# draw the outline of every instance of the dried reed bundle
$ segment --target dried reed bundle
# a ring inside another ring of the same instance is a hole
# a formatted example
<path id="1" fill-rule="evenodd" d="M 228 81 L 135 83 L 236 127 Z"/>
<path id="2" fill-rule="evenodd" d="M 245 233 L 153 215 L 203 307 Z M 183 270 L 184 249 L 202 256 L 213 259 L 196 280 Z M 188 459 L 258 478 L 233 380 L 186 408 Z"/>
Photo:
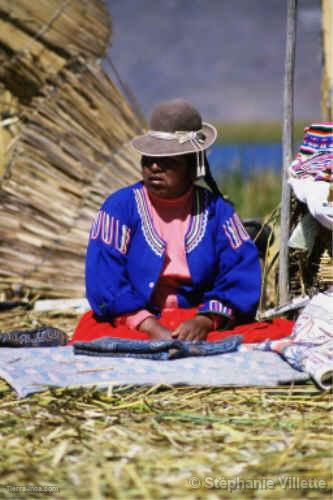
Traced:
<path id="1" fill-rule="evenodd" d="M 36 5 L 32 2 L 21 0 L 14 4 L 5 0 L 0 0 L 0 55 L 4 60 L 0 74 L 1 83 L 21 104 L 18 132 L 7 154 L 5 171 L 0 186 L 0 224 L 2 236 L 0 251 L 0 291 L 8 293 L 15 291 L 33 291 L 44 296 L 57 297 L 77 297 L 83 295 L 83 261 L 90 223 L 103 199 L 111 192 L 139 178 L 137 157 L 129 146 L 130 139 L 142 129 L 142 123 L 95 58 L 103 55 L 110 37 L 110 20 L 103 1 L 75 1 L 45 0 Z"/>

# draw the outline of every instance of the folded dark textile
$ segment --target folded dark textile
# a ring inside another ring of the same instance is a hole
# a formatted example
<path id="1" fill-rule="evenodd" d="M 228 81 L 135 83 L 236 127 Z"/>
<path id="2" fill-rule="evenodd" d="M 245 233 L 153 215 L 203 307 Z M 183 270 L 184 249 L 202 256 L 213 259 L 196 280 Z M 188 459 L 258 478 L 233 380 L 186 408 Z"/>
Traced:
<path id="1" fill-rule="evenodd" d="M 66 333 L 53 327 L 44 326 L 36 329 L 23 331 L 14 331 L 6 333 L 0 333 L 0 347 L 47 347 L 62 346 L 67 344 L 68 340 Z"/>
<path id="2" fill-rule="evenodd" d="M 204 356 L 221 354 L 237 350 L 243 339 L 241 335 L 235 335 L 216 342 L 200 342 L 196 343 L 176 340 L 156 341 L 139 341 L 117 338 L 107 337 L 103 337 L 90 342 L 77 342 L 73 344 L 74 350 L 74 354 L 79 355 L 116 357 L 131 357 L 144 359 L 161 360 L 168 360 L 192 356 Z"/>

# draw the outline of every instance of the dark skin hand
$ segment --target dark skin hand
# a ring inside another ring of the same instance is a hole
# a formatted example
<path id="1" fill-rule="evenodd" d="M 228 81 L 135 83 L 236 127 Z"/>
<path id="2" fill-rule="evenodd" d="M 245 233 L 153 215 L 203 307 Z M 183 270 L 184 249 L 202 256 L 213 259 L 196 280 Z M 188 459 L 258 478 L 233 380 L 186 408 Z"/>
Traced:
<path id="1" fill-rule="evenodd" d="M 198 315 L 193 318 L 189 320 L 182 322 L 172 333 L 172 337 L 182 341 L 189 341 L 194 342 L 205 341 L 209 332 L 213 329 L 213 321 L 207 316 L 202 315 Z"/>
<path id="2" fill-rule="evenodd" d="M 159 323 L 156 319 L 152 317 L 148 317 L 139 325 L 138 329 L 147 333 L 152 340 L 171 340 L 172 338 L 171 331 L 159 324 Z"/>
<path id="3" fill-rule="evenodd" d="M 183 322 L 172 332 L 161 325 L 159 323 L 155 318 L 151 317 L 144 320 L 139 326 L 139 330 L 147 333 L 152 340 L 164 340 L 179 339 L 177 340 L 196 342 L 206 340 L 208 333 L 212 330 L 213 324 L 212 320 L 208 316 L 199 315 L 194 318 Z"/>

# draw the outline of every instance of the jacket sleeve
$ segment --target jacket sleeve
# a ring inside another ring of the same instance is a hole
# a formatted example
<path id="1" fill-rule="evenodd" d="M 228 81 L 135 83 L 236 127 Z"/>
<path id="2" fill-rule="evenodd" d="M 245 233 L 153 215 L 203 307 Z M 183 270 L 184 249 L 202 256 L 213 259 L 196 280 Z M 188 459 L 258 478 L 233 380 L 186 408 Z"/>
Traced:
<path id="1" fill-rule="evenodd" d="M 86 294 L 91 307 L 97 316 L 104 317 L 114 317 L 146 308 L 145 300 L 130 282 L 127 276 L 126 268 L 127 258 L 127 250 L 130 243 L 132 228 L 129 221 L 128 208 L 128 202 L 124 203 L 123 199 L 119 198 L 115 193 L 104 204 L 94 220 L 90 233 L 86 257 Z"/>
<path id="2" fill-rule="evenodd" d="M 243 225 L 239 217 L 233 209 L 230 204 L 221 199 L 218 202 L 216 214 L 218 218 L 216 229 L 216 246 L 218 266 L 217 274 L 212 288 L 204 294 L 204 302 L 199 308 L 199 313 L 210 313 L 219 314 L 231 319 L 237 317 L 250 318 L 254 317 L 260 296 L 261 286 L 261 269 L 257 249 Z"/>

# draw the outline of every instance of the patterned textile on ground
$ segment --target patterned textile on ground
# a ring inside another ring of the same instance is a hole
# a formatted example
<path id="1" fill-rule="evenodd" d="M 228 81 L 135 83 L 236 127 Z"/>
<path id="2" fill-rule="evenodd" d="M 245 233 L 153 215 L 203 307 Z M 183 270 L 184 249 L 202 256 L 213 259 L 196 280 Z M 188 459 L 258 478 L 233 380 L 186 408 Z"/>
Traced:
<path id="1" fill-rule="evenodd" d="M 108 337 L 104 337 L 91 342 L 76 342 L 74 345 L 74 354 L 79 355 L 117 357 L 131 357 L 144 359 L 161 360 L 168 360 L 194 356 L 205 356 L 216 355 L 236 351 L 242 340 L 241 335 L 234 335 L 213 343 L 204 341 L 195 343 L 177 340 L 155 341 L 138 341 L 126 339 Z"/>
<path id="2" fill-rule="evenodd" d="M 155 385 L 159 384 L 176 385 L 207 386 L 235 386 L 239 387 L 252 386 L 274 387 L 283 383 L 287 384 L 307 381 L 310 377 L 305 373 L 301 373 L 291 367 L 277 353 L 256 351 L 250 352 L 233 352 L 215 356 L 193 357 L 178 359 L 167 362 L 142 359 L 81 356 L 74 355 L 72 346 L 46 348 L 20 348 L 20 350 L 9 348 L 0 349 L 0 377 L 6 380 L 21 398 L 33 393 L 44 391 L 50 387 L 87 386 L 97 386 L 103 388 L 122 385 Z"/>
<path id="3" fill-rule="evenodd" d="M 333 292 L 328 292 L 315 295 L 301 313 L 294 326 L 292 334 L 289 338 L 275 341 L 267 341 L 256 347 L 259 349 L 277 352 L 293 367 L 298 370 L 308 372 L 319 387 L 323 389 L 330 389 L 333 385 Z"/>
<path id="4" fill-rule="evenodd" d="M 136 340 L 149 340 L 148 334 L 135 329 L 131 329 L 125 325 L 126 317 L 118 318 L 117 323 L 114 327 L 110 322 L 99 320 L 95 317 L 92 311 L 88 311 L 82 317 L 75 331 L 70 344 L 77 342 L 88 342 L 103 337 L 113 337 Z M 231 329 L 209 332 L 207 339 L 208 342 L 215 342 L 220 341 L 231 335 L 242 335 L 244 343 L 260 342 L 269 339 L 279 339 L 290 335 L 293 327 L 293 322 L 282 318 L 275 318 L 273 321 L 257 322 L 237 326 Z M 161 315 L 160 322 L 163 326 L 172 330 L 176 329 L 180 323 L 194 317 L 198 308 L 188 309 L 175 308 L 164 310 Z"/>
<path id="5" fill-rule="evenodd" d="M 0 334 L 0 347 L 10 347 L 14 348 L 31 347 L 53 347 L 68 344 L 68 338 L 66 333 L 59 329 L 47 326 L 43 326 L 30 330 L 18 330 Z"/>

